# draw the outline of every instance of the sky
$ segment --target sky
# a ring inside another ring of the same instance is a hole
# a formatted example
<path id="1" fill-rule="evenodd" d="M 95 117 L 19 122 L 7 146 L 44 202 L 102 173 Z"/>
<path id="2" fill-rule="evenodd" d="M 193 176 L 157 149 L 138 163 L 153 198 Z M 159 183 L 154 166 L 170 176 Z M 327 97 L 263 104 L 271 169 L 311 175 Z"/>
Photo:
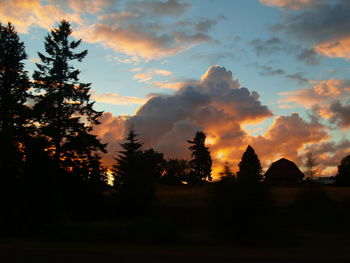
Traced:
<path id="1" fill-rule="evenodd" d="M 82 62 L 74 65 L 82 71 L 80 76 L 81 82 L 92 82 L 92 99 L 96 101 L 96 109 L 104 112 L 100 124 L 93 130 L 108 146 L 109 153 L 103 157 L 106 165 L 111 165 L 128 128 L 132 125 L 140 136 L 145 148 L 152 147 L 161 152 L 168 158 L 190 158 L 187 140 L 193 138 L 196 131 L 205 131 L 214 162 L 214 175 L 219 173 L 225 161 L 235 170 L 244 151 L 248 144 L 252 145 L 266 170 L 272 162 L 284 157 L 294 161 L 302 168 L 306 152 L 311 151 L 318 162 L 319 175 L 334 175 L 342 158 L 349 154 L 350 102 L 350 1 L 345 0 L 115 0 L 1 0 L 0 19 L 2 23 L 12 22 L 25 45 L 28 56 L 25 68 L 31 76 L 39 60 L 37 52 L 44 52 L 44 37 L 63 19 L 69 20 L 73 29 L 73 38 L 83 40 L 79 50 L 87 49 L 89 54 Z"/>

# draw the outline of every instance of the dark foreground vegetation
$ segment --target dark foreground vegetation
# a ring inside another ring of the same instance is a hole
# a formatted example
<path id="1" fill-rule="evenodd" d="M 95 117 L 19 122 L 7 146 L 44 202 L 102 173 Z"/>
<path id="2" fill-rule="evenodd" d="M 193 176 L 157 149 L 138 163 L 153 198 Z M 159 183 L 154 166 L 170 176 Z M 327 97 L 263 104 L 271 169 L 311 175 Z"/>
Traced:
<path id="1" fill-rule="evenodd" d="M 163 154 L 151 149 L 144 149 L 134 129 L 130 128 L 120 150 L 115 157 L 115 164 L 110 172 L 113 178 L 113 185 L 107 183 L 108 170 L 101 164 L 101 155 L 106 148 L 92 132 L 92 127 L 99 124 L 98 118 L 103 114 L 92 109 L 94 102 L 90 101 L 90 84 L 80 82 L 78 77 L 80 72 L 72 66 L 74 62 L 81 62 L 88 51 L 75 52 L 81 41 L 70 41 L 71 29 L 68 21 L 64 21 L 45 38 L 45 54 L 38 53 L 41 60 L 30 82 L 23 64 L 26 54 L 12 24 L 0 25 L 0 248 L 6 255 L 9 249 L 31 248 L 18 254 L 35 253 L 33 249 L 63 249 L 62 256 L 71 249 L 90 249 L 102 253 L 106 248 L 109 253 L 134 254 L 136 246 L 155 259 L 163 253 L 183 253 L 188 256 L 211 255 L 213 260 L 220 262 L 218 256 L 243 258 L 250 257 L 287 257 L 288 251 L 298 252 L 302 259 L 309 258 L 350 259 L 350 253 L 346 250 L 350 244 L 350 190 L 344 187 L 350 184 L 350 157 L 346 157 L 341 161 L 336 179 L 338 186 L 324 187 L 308 180 L 302 181 L 303 173 L 290 161 L 281 158 L 264 176 L 259 159 L 251 145 L 247 147 L 238 166 L 238 171 L 235 175 L 227 164 L 224 168 L 220 182 L 212 182 L 212 161 L 204 132 L 198 131 L 192 140 L 188 140 L 191 160 L 164 159 Z M 269 251 L 265 254 L 258 249 Z"/>

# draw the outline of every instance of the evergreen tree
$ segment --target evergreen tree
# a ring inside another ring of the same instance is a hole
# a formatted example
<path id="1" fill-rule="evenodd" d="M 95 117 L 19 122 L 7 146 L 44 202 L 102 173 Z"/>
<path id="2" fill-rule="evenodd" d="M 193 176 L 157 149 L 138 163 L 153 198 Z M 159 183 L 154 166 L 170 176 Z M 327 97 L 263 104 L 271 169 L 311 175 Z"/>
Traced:
<path id="1" fill-rule="evenodd" d="M 27 57 L 23 43 L 19 39 L 14 27 L 9 22 L 6 26 L 0 23 L 0 157 L 0 223 L 4 228 L 0 230 L 9 230 L 19 222 L 21 221 L 23 207 L 18 207 L 21 202 L 21 180 L 23 176 L 24 160 L 24 145 L 28 132 L 29 127 L 28 114 L 29 110 L 25 103 L 29 97 L 28 91 L 30 84 L 27 73 L 24 69 L 24 61 Z"/>
<path id="2" fill-rule="evenodd" d="M 120 153 L 115 159 L 117 163 L 114 165 L 113 169 L 114 183 L 114 187 L 119 190 L 125 188 L 126 185 L 131 184 L 137 179 L 140 168 L 140 157 L 142 154 L 142 144 L 138 141 L 137 136 L 133 128 L 130 128 L 125 143 L 120 144 L 123 149 Z"/>
<path id="3" fill-rule="evenodd" d="M 239 170 L 237 173 L 237 178 L 239 182 L 246 183 L 258 183 L 261 181 L 262 175 L 262 168 L 260 162 L 260 161 L 253 148 L 249 145 L 243 155 L 239 164 Z"/>
<path id="4" fill-rule="evenodd" d="M 336 180 L 337 185 L 346 186 L 350 186 L 350 155 L 344 157 L 338 167 L 338 172 L 335 178 Z"/>
<path id="5" fill-rule="evenodd" d="M 37 119 L 40 123 L 41 133 L 45 135 L 51 144 L 49 148 L 52 156 L 59 168 L 72 173 L 78 173 L 83 169 L 92 165 L 96 165 L 99 161 L 99 156 L 95 154 L 99 151 L 105 152 L 105 145 L 100 143 L 97 136 L 90 134 L 93 125 L 99 124 L 98 118 L 103 112 L 98 112 L 93 109 L 94 102 L 90 101 L 90 83 L 83 83 L 79 82 L 79 70 L 74 68 L 72 64 L 73 61 L 81 62 L 87 54 L 87 50 L 80 52 L 75 52 L 75 49 L 80 45 L 81 40 L 71 42 L 69 38 L 72 32 L 69 22 L 62 20 L 58 28 L 52 30 L 45 39 L 45 48 L 47 55 L 38 52 L 41 62 L 36 64 L 38 69 L 34 74 L 35 86 L 38 93 L 35 108 Z"/>
<path id="6" fill-rule="evenodd" d="M 20 42 L 18 35 L 11 23 L 5 25 L 0 24 L 0 151 L 2 152 L 0 161 L 1 173 L 15 172 L 20 167 L 19 163 L 23 158 L 23 142 L 28 132 L 28 108 L 25 104 L 29 97 L 28 91 L 30 84 L 27 73 L 24 69 L 24 61 L 27 57 L 23 42 Z"/>
<path id="7" fill-rule="evenodd" d="M 191 153 L 192 158 L 190 161 L 190 171 L 187 179 L 187 183 L 194 184 L 212 180 L 211 173 L 212 161 L 210 153 L 209 148 L 205 146 L 206 134 L 198 131 L 192 141 L 189 140 L 188 143 L 193 144 L 188 148 L 191 150 L 192 154 Z"/>
<path id="8" fill-rule="evenodd" d="M 155 183 L 162 171 L 163 155 L 156 152 L 152 149 L 146 151 L 142 151 L 142 144 L 138 141 L 136 132 L 131 128 L 128 133 L 126 141 L 127 142 L 120 144 L 123 149 L 115 159 L 117 163 L 113 166 L 114 185 L 119 202 L 119 210 L 123 216 L 132 216 L 141 214 L 147 211 L 147 210 L 155 199 Z"/>

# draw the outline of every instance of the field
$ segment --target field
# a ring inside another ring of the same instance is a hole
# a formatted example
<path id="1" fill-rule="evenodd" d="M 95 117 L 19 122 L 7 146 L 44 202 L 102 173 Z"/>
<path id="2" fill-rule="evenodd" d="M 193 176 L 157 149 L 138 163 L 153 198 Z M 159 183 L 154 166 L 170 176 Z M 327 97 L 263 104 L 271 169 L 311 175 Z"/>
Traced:
<path id="1" fill-rule="evenodd" d="M 200 186 L 166 186 L 162 185 L 157 188 L 160 211 L 144 217 L 135 219 L 86 222 L 66 222 L 53 232 L 48 228 L 43 228 L 42 232 L 49 231 L 51 236 L 44 234 L 35 238 L 31 237 L 5 238 L 0 239 L 0 256 L 10 257 L 15 262 L 20 262 L 27 258 L 40 258 L 44 261 L 51 262 L 71 262 L 83 259 L 87 262 L 93 262 L 98 259 L 107 261 L 119 259 L 119 262 L 193 262 L 328 262 L 350 262 L 350 241 L 349 212 L 350 188 L 324 187 L 325 191 L 332 201 L 332 206 L 325 205 L 322 210 L 305 211 L 301 208 L 295 208 L 295 204 L 300 196 L 300 188 L 292 187 L 275 187 L 271 189 L 271 195 L 277 206 L 276 210 L 268 219 L 272 221 L 263 226 L 268 229 L 263 231 L 263 238 L 252 244 L 237 244 L 233 242 L 220 240 L 215 231 L 215 215 L 208 207 L 212 185 Z M 49 261 L 54 256 L 58 261 Z"/>

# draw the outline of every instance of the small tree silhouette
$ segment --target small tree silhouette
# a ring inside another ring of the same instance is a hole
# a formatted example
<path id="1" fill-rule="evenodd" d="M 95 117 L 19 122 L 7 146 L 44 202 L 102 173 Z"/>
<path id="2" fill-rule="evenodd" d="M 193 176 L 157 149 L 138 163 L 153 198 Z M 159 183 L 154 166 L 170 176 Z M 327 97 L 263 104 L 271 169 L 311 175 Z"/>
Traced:
<path id="1" fill-rule="evenodd" d="M 306 170 L 305 171 L 306 179 L 311 180 L 313 179 L 316 174 L 318 169 L 317 168 L 317 161 L 313 154 L 311 150 L 307 152 L 305 157 L 305 161 L 304 165 Z"/>
<path id="2" fill-rule="evenodd" d="M 342 186 L 350 186 L 350 155 L 344 157 L 338 167 L 338 172 L 335 178 L 336 180 L 336 184 Z"/>
<path id="3" fill-rule="evenodd" d="M 203 132 L 198 131 L 192 141 L 188 140 L 188 143 L 193 144 L 189 148 L 192 152 L 192 158 L 190 162 L 190 171 L 188 177 L 186 181 L 191 184 L 202 183 L 206 181 L 211 181 L 212 179 L 211 175 L 212 159 L 210 153 L 209 148 L 205 146 L 206 134 Z"/>
<path id="4" fill-rule="evenodd" d="M 239 182 L 246 183 L 258 183 L 261 181 L 262 177 L 262 168 L 260 162 L 260 161 L 253 148 L 249 145 L 248 146 L 246 150 L 243 155 L 239 164 L 239 170 L 237 173 L 237 178 Z"/>
<path id="5" fill-rule="evenodd" d="M 162 172 L 163 155 L 156 152 L 152 149 L 146 151 L 142 151 L 142 143 L 138 142 L 137 135 L 132 127 L 130 128 L 125 143 L 120 144 L 123 149 L 115 159 L 117 163 L 113 166 L 114 186 L 119 202 L 119 207 L 123 214 L 123 216 L 132 216 L 144 213 L 150 206 L 155 199 L 155 183 Z"/>

